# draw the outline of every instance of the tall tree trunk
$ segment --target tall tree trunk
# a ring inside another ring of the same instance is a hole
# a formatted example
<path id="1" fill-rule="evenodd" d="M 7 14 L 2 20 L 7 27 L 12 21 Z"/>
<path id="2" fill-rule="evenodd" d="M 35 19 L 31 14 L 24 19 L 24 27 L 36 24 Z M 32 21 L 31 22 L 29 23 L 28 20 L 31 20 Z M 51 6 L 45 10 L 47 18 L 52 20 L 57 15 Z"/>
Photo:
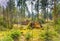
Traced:
<path id="1" fill-rule="evenodd" d="M 37 0 L 37 21 L 39 21 L 39 0 Z"/>
<path id="2" fill-rule="evenodd" d="M 56 4 L 56 0 L 54 0 L 54 23 L 57 23 L 57 9 Z"/>

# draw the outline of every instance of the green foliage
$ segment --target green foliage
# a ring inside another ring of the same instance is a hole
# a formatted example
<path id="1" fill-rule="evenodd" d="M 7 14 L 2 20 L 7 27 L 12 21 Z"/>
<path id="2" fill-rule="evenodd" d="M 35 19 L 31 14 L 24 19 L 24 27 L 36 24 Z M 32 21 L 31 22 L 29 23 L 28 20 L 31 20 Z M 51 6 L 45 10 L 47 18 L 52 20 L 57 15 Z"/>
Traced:
<path id="1" fill-rule="evenodd" d="M 20 0 L 16 3 L 18 3 L 17 6 L 20 6 L 22 4 L 22 0 Z"/>
<path id="2" fill-rule="evenodd" d="M 57 14 L 60 15 L 60 3 L 58 4 L 57 5 Z"/>
<path id="3" fill-rule="evenodd" d="M 0 30 L 6 30 L 7 26 L 6 22 L 5 24 L 3 18 L 4 17 L 0 17 Z"/>
<path id="4" fill-rule="evenodd" d="M 59 34 L 60 32 L 60 24 L 57 25 L 56 23 L 55 29 Z"/>
<path id="5" fill-rule="evenodd" d="M 50 39 L 50 37 L 49 33 L 43 33 L 45 34 L 41 33 L 40 35 L 40 39 L 47 41 L 51 40 Z"/>
<path id="6" fill-rule="evenodd" d="M 3 23 L 3 17 L 0 17 L 0 25 L 4 24 Z"/>
<path id="7" fill-rule="evenodd" d="M 45 1 L 41 0 L 42 6 L 42 7 L 46 7 L 48 3 L 46 2 L 49 0 L 43 0 Z"/>
<path id="8" fill-rule="evenodd" d="M 57 23 L 59 26 L 60 22 L 60 18 L 57 19 Z"/>
<path id="9" fill-rule="evenodd" d="M 47 32 L 45 35 L 46 37 L 45 36 L 45 41 L 52 41 L 52 37 L 50 33 Z"/>
<path id="10" fill-rule="evenodd" d="M 45 23 L 44 19 L 39 19 L 39 22 L 43 24 L 44 23 Z"/>
<path id="11" fill-rule="evenodd" d="M 56 30 L 59 34 L 60 32 L 60 18 L 57 18 L 57 22 L 54 26 L 55 32 Z"/>
<path id="12" fill-rule="evenodd" d="M 3 38 L 0 40 L 1 41 L 13 41 L 13 39 L 11 37 L 7 36 Z"/>
<path id="13" fill-rule="evenodd" d="M 46 31 L 40 32 L 39 37 L 40 40 L 45 41 L 52 41 L 56 39 L 54 38 L 58 38 L 59 36 L 57 32 L 49 29 L 50 30 Z M 58 40 L 56 40 L 56 41 L 57 41 Z"/>
<path id="14" fill-rule="evenodd" d="M 0 17 L 0 25 L 5 26 L 3 19 L 3 17 Z"/>
<path id="15" fill-rule="evenodd" d="M 26 40 L 28 41 L 32 36 L 29 32 L 25 35 Z"/>
<path id="16" fill-rule="evenodd" d="M 10 37 L 14 39 L 15 38 L 19 38 L 20 35 L 21 37 L 21 32 L 17 30 L 13 30 L 15 31 L 11 31 Z"/>
<path id="17" fill-rule="evenodd" d="M 41 4 L 43 5 L 41 5 L 43 16 L 43 18 L 46 19 L 47 17 L 46 7 L 48 6 L 48 0 L 41 0 Z"/>
<path id="18" fill-rule="evenodd" d="M 25 5 L 25 1 L 27 0 L 18 0 L 17 5 L 18 6 L 22 6 L 22 2 L 24 6 Z"/>
<path id="19" fill-rule="evenodd" d="M 9 0 L 8 3 L 8 5 L 10 13 L 12 13 L 10 12 L 15 10 L 15 0 Z"/>
<path id="20" fill-rule="evenodd" d="M 39 39 L 44 40 L 46 36 L 45 37 L 45 32 L 40 32 L 39 37 Z"/>

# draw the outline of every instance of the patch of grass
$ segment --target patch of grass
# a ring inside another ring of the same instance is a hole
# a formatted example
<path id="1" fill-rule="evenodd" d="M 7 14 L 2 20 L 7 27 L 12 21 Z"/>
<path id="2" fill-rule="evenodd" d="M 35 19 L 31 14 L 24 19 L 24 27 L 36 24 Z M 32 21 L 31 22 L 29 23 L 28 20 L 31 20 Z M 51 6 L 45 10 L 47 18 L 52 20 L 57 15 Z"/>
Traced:
<path id="1" fill-rule="evenodd" d="M 13 39 L 11 37 L 7 36 L 3 38 L 0 40 L 1 41 L 13 41 Z"/>

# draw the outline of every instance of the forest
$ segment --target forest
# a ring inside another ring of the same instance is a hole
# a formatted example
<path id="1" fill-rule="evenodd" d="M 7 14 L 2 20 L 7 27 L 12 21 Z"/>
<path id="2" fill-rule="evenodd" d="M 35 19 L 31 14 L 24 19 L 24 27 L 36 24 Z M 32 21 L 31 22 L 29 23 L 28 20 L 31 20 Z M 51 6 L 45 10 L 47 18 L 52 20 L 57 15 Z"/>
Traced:
<path id="1" fill-rule="evenodd" d="M 60 41 L 60 0 L 0 0 L 0 41 Z"/>

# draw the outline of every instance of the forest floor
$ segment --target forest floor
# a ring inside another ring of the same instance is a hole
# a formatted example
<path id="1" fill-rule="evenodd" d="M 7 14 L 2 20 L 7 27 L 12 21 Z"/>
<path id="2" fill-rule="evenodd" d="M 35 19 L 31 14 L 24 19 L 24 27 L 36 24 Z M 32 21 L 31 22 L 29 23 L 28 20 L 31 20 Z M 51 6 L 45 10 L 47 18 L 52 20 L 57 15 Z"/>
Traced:
<path id="1" fill-rule="evenodd" d="M 60 41 L 60 38 L 59 40 L 60 37 L 60 35 L 58 34 L 57 35 L 58 36 L 59 36 L 58 38 L 57 36 L 56 38 L 56 34 L 54 37 L 54 33 L 55 35 L 57 32 L 56 33 L 53 27 L 52 23 L 45 23 L 47 24 L 43 24 L 43 30 L 42 28 L 38 29 L 35 28 L 31 30 L 32 29 L 24 29 L 20 30 L 19 28 L 17 29 L 18 28 L 13 28 L 16 30 L 19 30 L 24 33 L 25 36 L 26 33 L 30 33 L 33 37 L 33 39 L 32 37 L 33 41 L 39 41 L 39 39 L 37 39 L 41 36 L 38 35 L 43 34 L 44 34 L 49 31 L 51 33 L 52 33 L 54 39 L 53 40 L 55 41 L 56 40 Z M 9 35 L 10 31 L 11 30 L 6 30 L 8 31 L 0 31 L 0 39 L 3 38 L 5 38 L 3 37 Z M 17 26 L 19 27 L 21 25 Z M 25 25 L 24 27 L 26 27 Z M 16 24 L 15 23 L 15 25 L 16 25 Z M 47 29 L 48 29 L 48 30 L 47 31 Z M 23 39 L 22 38 L 22 40 L 23 40 Z M 32 41 L 32 40 L 31 39 L 31 41 Z M 13 29 L 12 29 L 12 30 L 13 30 Z"/>

